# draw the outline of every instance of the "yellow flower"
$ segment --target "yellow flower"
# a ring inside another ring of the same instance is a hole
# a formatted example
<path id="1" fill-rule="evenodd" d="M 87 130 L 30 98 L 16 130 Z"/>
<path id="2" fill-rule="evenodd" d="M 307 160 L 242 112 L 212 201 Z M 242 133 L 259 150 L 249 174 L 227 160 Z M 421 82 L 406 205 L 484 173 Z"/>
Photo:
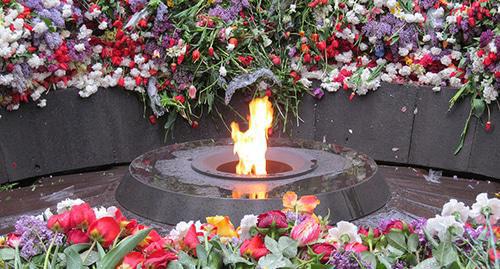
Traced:
<path id="1" fill-rule="evenodd" d="M 400 3 L 396 3 L 396 5 L 392 8 L 390 8 L 390 10 L 391 14 L 395 15 L 399 15 L 400 14 L 402 9 L 401 8 L 399 4 Z"/>
<path id="2" fill-rule="evenodd" d="M 169 7 L 173 7 L 174 5 L 174 4 L 173 0 L 167 0 L 167 6 Z"/>
<path id="3" fill-rule="evenodd" d="M 407 65 L 411 65 L 413 62 L 413 60 L 409 57 L 405 57 L 406 66 Z"/>
<path id="4" fill-rule="evenodd" d="M 207 217 L 206 219 L 208 224 L 214 225 L 217 229 L 217 235 L 221 236 L 222 237 L 238 237 L 237 231 L 235 229 L 228 216 L 213 216 L 211 217 Z"/>

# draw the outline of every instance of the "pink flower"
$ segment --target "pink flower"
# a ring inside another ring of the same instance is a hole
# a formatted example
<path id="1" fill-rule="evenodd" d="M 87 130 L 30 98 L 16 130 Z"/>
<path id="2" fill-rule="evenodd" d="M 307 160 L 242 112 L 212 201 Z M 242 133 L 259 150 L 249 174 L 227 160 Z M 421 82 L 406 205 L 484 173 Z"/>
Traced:
<path id="1" fill-rule="evenodd" d="M 278 210 L 272 210 L 274 211 L 269 211 L 258 216 L 258 221 L 257 226 L 260 228 L 284 228 L 288 227 L 288 222 L 287 224 L 286 216 L 282 211 Z"/>
<path id="2" fill-rule="evenodd" d="M 319 237 L 321 230 L 319 223 L 312 217 L 309 217 L 297 225 L 292 228 L 291 234 L 291 238 L 299 242 L 299 246 L 304 246 L 316 241 Z"/>
<path id="3" fill-rule="evenodd" d="M 368 250 L 368 247 L 362 244 L 357 242 L 352 242 L 354 243 L 350 243 L 345 246 L 345 250 L 348 251 L 353 251 L 357 253 L 360 253 Z"/>

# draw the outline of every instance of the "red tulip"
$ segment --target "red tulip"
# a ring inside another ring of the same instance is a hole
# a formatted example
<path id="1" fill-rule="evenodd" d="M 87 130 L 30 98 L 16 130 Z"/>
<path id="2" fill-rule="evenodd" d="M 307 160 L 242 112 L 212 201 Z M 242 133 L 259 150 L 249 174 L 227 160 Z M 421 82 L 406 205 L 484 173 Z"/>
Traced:
<path id="1" fill-rule="evenodd" d="M 114 218 L 110 217 L 104 217 L 97 220 L 90 225 L 88 232 L 89 237 L 93 240 L 100 242 L 103 247 L 107 247 L 111 245 L 116 238 L 120 233 L 120 227 Z"/>
<path id="2" fill-rule="evenodd" d="M 335 246 L 331 244 L 327 243 L 319 243 L 321 244 L 316 244 L 311 247 L 312 251 L 317 254 L 320 255 L 322 254 L 323 255 L 320 261 L 323 263 L 326 263 L 329 259 L 332 254 L 335 250 Z"/>
<path id="3" fill-rule="evenodd" d="M 487 121 L 485 125 L 485 129 L 487 132 L 490 131 L 492 126 L 491 125 L 491 121 Z"/>
<path id="4" fill-rule="evenodd" d="M 299 246 L 304 246 L 316 241 L 319 237 L 321 230 L 319 223 L 313 217 L 309 217 L 292 228 L 291 234 L 291 238 L 299 242 Z"/>
<path id="5" fill-rule="evenodd" d="M 208 55 L 211 57 L 215 56 L 214 55 L 214 48 L 212 47 L 211 46 L 208 50 Z"/>
<path id="6" fill-rule="evenodd" d="M 96 220 L 96 217 L 93 209 L 86 203 L 82 203 L 84 204 L 75 205 L 72 207 L 69 213 L 70 223 L 71 228 L 78 228 L 85 229 Z"/>
<path id="7" fill-rule="evenodd" d="M 200 56 L 200 52 L 197 48 L 194 52 L 193 50 L 192 56 L 192 60 L 193 62 L 197 62 L 199 60 Z"/>
<path id="8" fill-rule="evenodd" d="M 168 263 L 173 260 L 177 260 L 177 256 L 172 252 L 162 249 L 154 252 L 147 256 L 145 261 L 144 262 L 145 268 L 167 268 Z"/>
<path id="9" fill-rule="evenodd" d="M 235 48 L 238 44 L 238 40 L 235 38 L 230 38 L 228 42 L 228 43 L 233 45 Z"/>
<path id="10" fill-rule="evenodd" d="M 143 254 L 139 252 L 129 252 L 124 258 L 122 262 L 117 268 L 118 269 L 130 269 L 142 267 L 142 265 L 145 259 Z"/>
<path id="11" fill-rule="evenodd" d="M 274 211 L 269 211 L 258 216 L 258 222 L 257 227 L 262 228 L 287 228 L 288 226 L 287 219 L 286 221 L 286 216 L 282 211 L 278 210 L 272 210 Z"/>
<path id="12" fill-rule="evenodd" d="M 7 245 L 12 248 L 14 248 L 19 247 L 21 238 L 20 235 L 14 234 L 15 233 L 11 233 L 7 235 Z"/>
<path id="13" fill-rule="evenodd" d="M 51 216 L 48 221 L 47 223 L 47 227 L 52 230 L 55 231 L 64 233 L 71 229 L 70 224 L 70 213 L 71 212 L 67 211 L 60 214 Z"/>
<path id="14" fill-rule="evenodd" d="M 141 249 L 147 248 L 148 246 L 154 242 L 160 241 L 162 239 L 158 232 L 155 230 L 151 230 L 145 238 L 138 244 L 138 248 Z M 137 233 L 137 232 L 148 228 L 147 226 L 138 224 L 140 225 L 137 225 L 132 233 L 133 234 Z"/>
<path id="15" fill-rule="evenodd" d="M 186 247 L 190 250 L 195 250 L 197 246 L 198 246 L 200 242 L 198 238 L 198 236 L 196 232 L 196 228 L 194 224 L 192 224 L 188 230 L 184 238 L 183 242 Z"/>
<path id="16" fill-rule="evenodd" d="M 250 239 L 245 240 L 242 245 L 240 249 L 240 254 L 243 256 L 251 257 L 255 259 L 256 260 L 258 260 L 269 253 L 269 251 L 265 246 L 264 242 L 261 236 L 257 235 Z"/>
<path id="17" fill-rule="evenodd" d="M 90 239 L 86 233 L 81 230 L 77 229 L 73 229 L 67 233 L 67 241 L 71 244 L 77 244 L 86 243 L 90 242 Z"/>
<path id="18" fill-rule="evenodd" d="M 174 97 L 174 99 L 182 104 L 185 102 L 185 97 L 182 95 L 178 95 Z"/>
<path id="19" fill-rule="evenodd" d="M 360 253 L 368 250 L 368 247 L 362 244 L 357 242 L 352 242 L 354 243 L 350 243 L 345 246 L 345 250 L 348 251 L 353 251 L 357 253 Z"/>

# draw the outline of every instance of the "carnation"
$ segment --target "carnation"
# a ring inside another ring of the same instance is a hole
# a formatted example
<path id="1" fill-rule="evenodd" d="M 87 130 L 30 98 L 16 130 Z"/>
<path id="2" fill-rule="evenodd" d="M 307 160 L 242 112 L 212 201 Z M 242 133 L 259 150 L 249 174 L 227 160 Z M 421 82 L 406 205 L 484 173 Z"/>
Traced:
<path id="1" fill-rule="evenodd" d="M 458 238 L 462 236 L 464 232 L 464 228 L 462 224 L 456 220 L 454 216 L 440 216 L 438 215 L 435 217 L 427 220 L 426 224 L 425 229 L 431 236 L 437 236 L 440 240 L 444 241 L 449 238 L 453 240 Z"/>

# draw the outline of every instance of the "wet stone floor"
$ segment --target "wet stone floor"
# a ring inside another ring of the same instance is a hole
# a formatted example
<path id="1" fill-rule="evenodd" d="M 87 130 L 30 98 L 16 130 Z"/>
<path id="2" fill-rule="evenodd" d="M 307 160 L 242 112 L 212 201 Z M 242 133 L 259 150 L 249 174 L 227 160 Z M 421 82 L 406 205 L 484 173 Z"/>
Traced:
<path id="1" fill-rule="evenodd" d="M 129 218 L 135 218 L 141 223 L 152 226 L 165 234 L 172 226 L 159 223 L 145 219 L 122 208 L 115 199 L 114 193 L 121 179 L 127 170 L 127 166 L 114 166 L 104 170 L 39 178 L 33 185 L 0 192 L 0 235 L 11 231 L 16 220 L 23 215 L 38 215 L 48 207 L 54 209 L 56 204 L 60 201 L 67 198 L 79 198 L 88 202 L 93 206 L 119 206 Z M 425 170 L 408 167 L 386 166 L 379 166 L 381 172 L 390 187 L 391 197 L 388 203 L 382 208 L 368 216 L 359 219 L 354 222 L 360 225 L 377 226 L 381 219 L 396 218 L 410 220 L 420 217 L 431 217 L 439 213 L 442 205 L 452 198 L 471 204 L 478 193 L 488 192 L 490 197 L 500 190 L 500 183 L 494 181 L 467 179 L 455 177 L 442 177 L 436 182 L 428 182 L 424 176 L 429 172 Z M 233 220 L 236 226 L 240 220 Z M 143 199 L 155 199 L 152 197 L 146 197 Z"/>

